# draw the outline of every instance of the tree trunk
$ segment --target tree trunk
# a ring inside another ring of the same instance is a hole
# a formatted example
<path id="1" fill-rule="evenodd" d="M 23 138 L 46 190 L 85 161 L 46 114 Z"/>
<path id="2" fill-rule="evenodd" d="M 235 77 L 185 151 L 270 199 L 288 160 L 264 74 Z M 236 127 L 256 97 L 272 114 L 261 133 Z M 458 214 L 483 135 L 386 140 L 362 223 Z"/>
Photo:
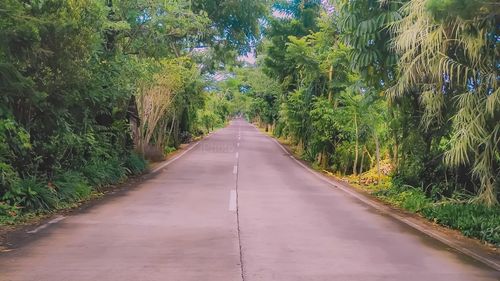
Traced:
<path id="1" fill-rule="evenodd" d="M 364 150 L 369 158 L 370 160 L 370 170 L 373 166 L 374 160 L 372 156 L 366 147 L 367 146 L 364 146 Z"/>
<path id="2" fill-rule="evenodd" d="M 376 133 L 374 133 L 374 138 L 376 146 L 376 155 L 377 167 L 378 181 L 378 185 L 380 185 L 381 176 L 380 173 L 380 150 L 378 137 Z"/>
<path id="3" fill-rule="evenodd" d="M 328 101 L 331 103 L 333 99 L 332 81 L 333 79 L 333 65 L 331 65 L 329 71 L 329 80 Z"/>
<path id="4" fill-rule="evenodd" d="M 365 154 L 364 149 L 365 151 L 365 147 L 363 146 L 361 159 L 361 163 L 359 169 L 359 181 L 358 181 L 360 184 L 361 180 L 361 176 L 363 172 L 364 156 Z"/>
<path id="5" fill-rule="evenodd" d="M 394 152 L 394 159 L 393 163 L 395 168 L 397 169 L 399 165 L 399 144 L 397 139 L 396 137 L 395 143 L 394 150 L 393 154 Z"/>
<path id="6" fill-rule="evenodd" d="M 328 164 L 328 158 L 326 150 L 326 148 L 323 148 L 323 150 L 321 154 L 321 165 L 322 169 L 326 169 Z"/>
<path id="7" fill-rule="evenodd" d="M 353 167 L 353 173 L 355 177 L 357 173 L 358 149 L 359 143 L 358 131 L 357 118 L 357 116 L 358 115 L 354 114 L 355 133 L 355 157 Z"/>
<path id="8" fill-rule="evenodd" d="M 171 134 L 172 136 L 175 120 L 175 116 L 176 118 L 175 111 L 174 113 L 171 126 L 169 132 L 168 136 L 167 137 L 166 145 L 168 146 L 169 145 Z"/>
<path id="9" fill-rule="evenodd" d="M 165 118 L 158 122 L 158 128 L 154 136 L 155 142 L 155 147 L 159 149 L 161 151 L 163 150 L 165 143 L 165 138 L 167 135 L 167 131 L 168 123 L 166 118 Z"/>

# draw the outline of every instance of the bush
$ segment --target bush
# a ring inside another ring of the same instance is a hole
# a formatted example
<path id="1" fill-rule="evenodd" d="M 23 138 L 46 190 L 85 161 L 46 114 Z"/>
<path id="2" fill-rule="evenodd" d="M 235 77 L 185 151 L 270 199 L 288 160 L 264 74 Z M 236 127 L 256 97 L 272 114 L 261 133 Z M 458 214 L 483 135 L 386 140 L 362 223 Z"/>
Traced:
<path id="1" fill-rule="evenodd" d="M 465 235 L 471 237 L 475 237 L 493 244 L 500 246 L 500 206 L 490 207 L 481 204 L 459 203 L 448 202 L 441 204 L 429 205 L 420 212 L 425 217 L 435 222 L 448 227 L 459 230 Z"/>
<path id="2" fill-rule="evenodd" d="M 141 174 L 147 167 L 147 163 L 142 157 L 137 154 L 133 153 L 126 158 L 124 163 L 116 158 L 112 158 L 107 160 L 95 159 L 91 161 L 80 171 L 66 171 L 56 176 L 52 182 L 35 178 L 19 179 L 10 182 L 10 187 L 2 197 L 0 194 L 0 224 L 11 223 L 15 222 L 17 216 L 25 212 L 48 211 L 57 208 L 65 207 L 64 203 L 72 203 L 88 199 L 91 195 L 94 187 L 98 188 L 104 186 L 119 183 L 128 175 Z"/>
<path id="3" fill-rule="evenodd" d="M 193 138 L 192 134 L 188 131 L 184 131 L 180 133 L 179 140 L 182 143 L 187 143 L 191 142 L 192 138 Z"/>
<path id="4" fill-rule="evenodd" d="M 92 189 L 89 185 L 83 174 L 78 172 L 73 171 L 69 171 L 64 173 L 60 176 L 55 179 L 53 183 L 56 188 L 58 197 L 61 201 L 69 203 L 78 201 L 83 200 L 87 198 L 91 195 Z"/>
<path id="5" fill-rule="evenodd" d="M 13 185 L 11 189 L 4 194 L 2 199 L 11 206 L 18 206 L 27 211 L 45 210 L 49 210 L 56 207 L 58 199 L 55 190 L 51 188 L 47 185 L 39 181 L 37 178 L 32 177 L 30 178 L 20 180 Z"/>
<path id="6" fill-rule="evenodd" d="M 19 180 L 18 173 L 14 170 L 12 166 L 6 163 L 0 161 L 0 196 L 9 190 L 12 185 Z"/>
<path id="7" fill-rule="evenodd" d="M 128 175 L 138 175 L 143 173 L 147 168 L 147 162 L 143 157 L 136 153 L 131 153 L 127 158 L 125 161 L 124 165 L 126 169 Z"/>
<path id="8" fill-rule="evenodd" d="M 126 170 L 118 159 L 112 158 L 107 160 L 95 159 L 91 161 L 83 168 L 81 172 L 85 177 L 90 185 L 94 187 L 101 187 L 118 183 L 124 179 L 126 175 Z"/>
<path id="9" fill-rule="evenodd" d="M 17 216 L 19 213 L 18 207 L 10 205 L 5 202 L 1 202 L 0 200 L 0 217 L 12 218 Z"/>
<path id="10" fill-rule="evenodd" d="M 402 185 L 406 184 L 416 186 L 422 184 L 423 180 L 423 176 L 424 166 L 423 161 L 415 156 L 411 160 L 411 161 L 407 159 L 405 162 L 400 165 L 393 176 L 394 182 L 397 185 Z"/>
<path id="11" fill-rule="evenodd" d="M 414 188 L 410 186 L 402 187 L 393 187 L 383 190 L 374 193 L 376 196 L 388 202 L 411 212 L 418 212 L 422 210 L 428 206 L 432 201 L 426 197 L 425 193 L 419 189 Z"/>
<path id="12" fill-rule="evenodd" d="M 175 147 L 167 146 L 164 150 L 165 155 L 167 155 L 177 150 Z"/>

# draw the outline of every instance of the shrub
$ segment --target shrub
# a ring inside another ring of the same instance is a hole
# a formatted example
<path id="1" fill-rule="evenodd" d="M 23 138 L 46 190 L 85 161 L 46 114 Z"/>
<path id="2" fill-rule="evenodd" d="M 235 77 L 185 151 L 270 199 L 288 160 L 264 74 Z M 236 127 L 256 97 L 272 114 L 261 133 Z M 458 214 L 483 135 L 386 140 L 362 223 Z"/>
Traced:
<path id="1" fill-rule="evenodd" d="M 56 188 L 59 199 L 63 202 L 69 202 L 67 203 L 83 200 L 89 197 L 92 191 L 92 189 L 89 185 L 83 174 L 79 172 L 69 171 L 64 173 L 55 179 L 53 183 Z"/>
<path id="2" fill-rule="evenodd" d="M 0 161 L 0 196 L 9 190 L 12 185 L 19 180 L 18 173 L 14 170 L 12 166 L 6 163 Z"/>
<path id="3" fill-rule="evenodd" d="M 405 191 L 404 192 L 400 194 L 404 197 L 402 205 L 403 208 L 412 212 L 418 212 L 422 210 L 426 207 L 431 203 L 431 200 L 425 196 L 425 195 L 422 191 L 416 189 Z"/>
<path id="4" fill-rule="evenodd" d="M 11 218 L 16 217 L 19 213 L 18 207 L 10 205 L 5 202 L 1 202 L 0 200 L 0 217 L 4 217 Z"/>
<path id="5" fill-rule="evenodd" d="M 375 192 L 375 195 L 389 202 L 390 203 L 409 211 L 414 212 L 418 212 L 425 208 L 431 203 L 430 199 L 426 197 L 425 193 L 421 190 L 410 186 L 405 186 L 401 187 L 393 187 Z"/>
<path id="6" fill-rule="evenodd" d="M 143 157 L 136 153 L 131 153 L 126 159 L 124 165 L 126 169 L 128 175 L 138 175 L 144 172 L 147 168 L 147 162 Z"/>
<path id="7" fill-rule="evenodd" d="M 167 146 L 164 150 L 165 155 L 169 155 L 168 154 L 173 152 L 177 150 L 175 147 Z"/>
<path id="8" fill-rule="evenodd" d="M 51 188 L 34 177 L 20 180 L 13 185 L 11 189 L 4 194 L 2 199 L 11 206 L 18 206 L 27 211 L 46 210 L 50 210 L 56 206 L 58 200 L 56 192 Z"/>
<path id="9" fill-rule="evenodd" d="M 90 185 L 94 187 L 101 187 L 117 183 L 121 181 L 126 175 L 126 170 L 118 159 L 113 158 L 106 160 L 98 159 L 94 159 L 87 164 L 81 171 L 87 180 Z"/>
<path id="10" fill-rule="evenodd" d="M 192 134 L 188 131 L 184 131 L 180 133 L 179 140 L 182 143 L 187 143 L 191 142 L 192 138 L 193 138 Z"/>

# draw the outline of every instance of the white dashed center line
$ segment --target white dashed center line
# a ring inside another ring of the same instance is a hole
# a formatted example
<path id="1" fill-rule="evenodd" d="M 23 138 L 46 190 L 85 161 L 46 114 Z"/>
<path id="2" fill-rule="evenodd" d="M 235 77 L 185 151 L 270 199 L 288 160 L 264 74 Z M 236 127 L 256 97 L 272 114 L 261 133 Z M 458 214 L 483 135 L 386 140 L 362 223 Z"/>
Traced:
<path id="1" fill-rule="evenodd" d="M 64 216 L 60 216 L 38 227 L 33 230 L 29 231 L 27 231 L 27 233 L 32 234 L 36 233 L 46 228 L 51 224 L 54 224 L 66 218 Z"/>
<path id="2" fill-rule="evenodd" d="M 229 203 L 229 207 L 228 210 L 233 212 L 236 211 L 237 202 L 237 195 L 235 190 L 231 190 L 230 193 Z"/>

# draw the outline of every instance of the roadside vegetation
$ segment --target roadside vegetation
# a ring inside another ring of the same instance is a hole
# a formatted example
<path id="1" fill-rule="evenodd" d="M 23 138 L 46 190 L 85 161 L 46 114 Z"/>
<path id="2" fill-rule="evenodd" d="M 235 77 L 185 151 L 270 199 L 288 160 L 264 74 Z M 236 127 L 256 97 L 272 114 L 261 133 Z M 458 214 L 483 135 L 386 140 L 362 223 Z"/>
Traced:
<path id="1" fill-rule="evenodd" d="M 105 189 L 147 169 L 147 161 L 160 161 L 180 145 L 224 125 L 230 116 L 243 115 L 290 146 L 295 153 L 315 167 L 369 191 L 389 203 L 492 244 L 500 245 L 500 92 L 498 86 L 498 2 L 493 0 L 372 0 L 213 1 L 209 0 L 171 1 L 52 0 L 40 1 L 0 0 L 0 223 L 10 223 L 27 214 L 62 208 L 88 199 Z M 235 59 L 248 53 L 257 55 L 255 64 Z"/>
<path id="2" fill-rule="evenodd" d="M 86 0 L 58 0 L 36 1 L 0 0 L 0 224 L 12 223 L 34 214 L 69 207 L 98 195 L 109 186 L 122 182 L 128 177 L 142 174 L 147 168 L 147 161 L 159 161 L 181 144 L 225 124 L 228 115 L 227 106 L 222 106 L 214 91 L 208 91 L 212 79 L 210 75 L 226 64 L 236 63 L 235 59 L 238 54 L 245 53 L 258 34 L 258 20 L 267 9 L 261 1 L 245 1 L 236 6 L 230 1 L 195 0 L 187 1 L 140 0 L 136 1 Z"/>
<path id="3" fill-rule="evenodd" d="M 255 67 L 239 69 L 227 89 L 246 95 L 245 112 L 250 119 L 291 147 L 295 153 L 315 167 L 365 189 L 387 202 L 409 211 L 418 213 L 434 222 L 459 230 L 464 234 L 500 246 L 500 211 L 499 207 L 500 163 L 500 92 L 498 88 L 498 10 L 496 1 L 435 0 L 377 1 L 296 1 L 277 2 L 273 7 L 275 16 L 269 19 Z"/>

